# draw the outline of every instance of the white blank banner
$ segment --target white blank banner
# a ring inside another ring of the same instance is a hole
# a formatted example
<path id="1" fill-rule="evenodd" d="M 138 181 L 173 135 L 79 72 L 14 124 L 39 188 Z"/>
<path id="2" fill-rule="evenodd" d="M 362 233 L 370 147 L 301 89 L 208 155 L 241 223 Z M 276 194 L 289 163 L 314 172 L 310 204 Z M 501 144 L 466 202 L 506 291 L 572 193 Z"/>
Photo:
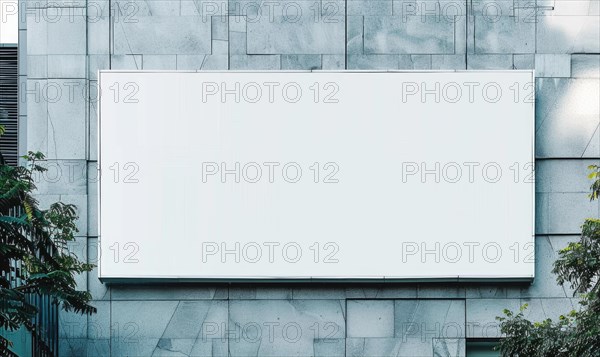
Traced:
<path id="1" fill-rule="evenodd" d="M 534 270 L 534 141 L 533 72 L 527 71 L 402 72 L 100 72 L 101 97 L 99 118 L 100 144 L 100 279 L 128 279 L 317 279 L 396 280 L 413 279 L 533 279 Z"/>

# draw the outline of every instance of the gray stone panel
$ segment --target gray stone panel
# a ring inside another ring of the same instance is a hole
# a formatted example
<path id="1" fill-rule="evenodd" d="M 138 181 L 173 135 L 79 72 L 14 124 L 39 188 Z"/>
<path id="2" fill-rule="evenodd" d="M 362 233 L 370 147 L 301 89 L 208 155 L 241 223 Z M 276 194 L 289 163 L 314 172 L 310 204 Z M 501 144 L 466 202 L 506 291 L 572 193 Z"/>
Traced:
<path id="1" fill-rule="evenodd" d="M 600 53 L 600 28 L 598 24 L 600 16 L 540 16 L 536 27 L 537 35 L 537 53 Z"/>
<path id="2" fill-rule="evenodd" d="M 111 303 L 112 325 L 119 328 L 111 328 L 111 350 L 113 355 L 118 356 L 136 355 L 163 356 L 171 351 L 186 355 L 200 355 L 208 351 L 213 352 L 214 342 L 218 345 L 226 345 L 227 339 L 222 336 L 223 331 L 227 331 L 227 301 L 120 301 Z"/>
<path id="3" fill-rule="evenodd" d="M 485 16 L 475 16 L 475 52 L 483 54 L 525 53 L 535 53 L 535 23 L 526 21 L 517 17 L 502 16 L 497 18 L 491 19 Z"/>
<path id="4" fill-rule="evenodd" d="M 567 54 L 539 54 L 535 56 L 535 63 L 536 77 L 570 77 L 571 73 L 571 56 Z"/>
<path id="5" fill-rule="evenodd" d="M 86 68 L 87 60 L 85 55 L 49 55 L 47 58 L 47 72 L 48 78 L 86 78 Z"/>
<path id="6" fill-rule="evenodd" d="M 275 70 L 280 69 L 280 55 L 231 55 L 230 58 L 229 66 L 231 70 Z"/>
<path id="7" fill-rule="evenodd" d="M 86 81 L 81 79 L 51 79 L 46 82 L 46 87 L 42 89 L 42 100 L 47 100 L 48 135 L 48 148 L 47 157 L 53 159 L 86 159 L 86 128 L 87 96 Z"/>
<path id="8" fill-rule="evenodd" d="M 364 21 L 364 48 L 366 54 L 454 54 L 454 21 L 441 20 L 435 16 L 409 16 L 405 17 L 393 16 L 385 17 L 365 16 Z"/>
<path id="9" fill-rule="evenodd" d="M 392 16 L 392 0 L 379 0 L 375 1 L 369 0 L 348 0 L 347 3 L 347 14 L 350 15 L 380 16 Z"/>
<path id="10" fill-rule="evenodd" d="M 598 162 L 592 159 L 576 160 L 551 159 L 549 160 L 538 160 L 536 163 L 535 173 L 536 179 L 536 192 L 555 193 L 589 193 L 589 189 L 592 182 L 587 176 L 591 171 L 587 167 Z"/>
<path id="11" fill-rule="evenodd" d="M 325 70 L 341 70 L 345 68 L 345 56 L 343 55 L 322 55 L 322 69 Z"/>
<path id="12" fill-rule="evenodd" d="M 395 314 L 395 337 L 405 341 L 409 341 L 409 345 L 419 351 L 431 350 L 431 338 L 464 338 L 466 333 L 465 324 L 465 300 L 396 300 L 394 312 Z M 400 355 L 405 355 L 409 354 L 407 350 L 402 350 Z"/>
<path id="13" fill-rule="evenodd" d="M 128 22 L 114 23 L 114 54 L 129 54 L 211 54 L 211 21 L 207 21 L 198 16 L 140 16 L 136 22 Z"/>
<path id="14" fill-rule="evenodd" d="M 175 70 L 177 66 L 177 55 L 143 55 L 143 61 L 142 68 L 145 70 Z"/>
<path id="15" fill-rule="evenodd" d="M 583 156 L 598 157 L 598 152 L 589 153 L 587 150 L 600 123 L 600 104 L 597 99 L 600 95 L 600 84 L 597 80 L 579 79 L 565 79 L 541 78 L 536 81 L 536 157 L 574 157 L 579 158 Z"/>
<path id="16" fill-rule="evenodd" d="M 303 16 L 297 21 L 292 22 L 288 18 L 279 16 L 272 19 L 263 16 L 256 22 L 247 22 L 248 41 L 247 46 L 248 54 L 344 54 L 345 28 L 344 18 L 339 16 L 332 17 L 331 21 L 314 21 Z"/>
<path id="17" fill-rule="evenodd" d="M 321 69 L 321 55 L 281 55 L 281 70 L 310 70 Z"/>
<path id="18" fill-rule="evenodd" d="M 394 300 L 349 300 L 347 303 L 347 331 L 348 337 L 361 337 L 365 338 L 380 337 L 394 337 Z"/>
<path id="19" fill-rule="evenodd" d="M 571 76 L 575 78 L 600 78 L 600 54 L 575 54 L 571 56 Z"/>
<path id="20" fill-rule="evenodd" d="M 507 70 L 513 68 L 513 56 L 509 54 L 467 54 L 467 69 L 472 70 Z"/>
<path id="21" fill-rule="evenodd" d="M 120 285 L 112 288 L 112 300 L 170 300 L 222 300 L 228 298 L 228 292 L 226 288 L 188 285 L 177 285 L 171 286 L 168 290 L 161 285 Z"/>
<path id="22" fill-rule="evenodd" d="M 229 325 L 235 328 L 235 338 L 232 337 L 232 331 L 229 335 L 229 349 L 230 356 L 308 356 L 313 354 L 315 340 L 324 339 L 337 339 L 345 337 L 345 304 L 343 300 L 231 300 L 229 304 Z"/>
<path id="23" fill-rule="evenodd" d="M 528 286 L 524 286 L 521 290 L 511 289 L 506 296 L 509 298 L 529 297 L 552 298 L 562 298 L 571 297 L 573 293 L 569 286 L 561 286 L 556 283 L 556 277 L 552 272 L 554 262 L 558 257 L 558 251 L 568 245 L 569 243 L 577 240 L 579 236 L 537 236 L 535 239 L 535 278 L 532 284 Z"/>
<path id="24" fill-rule="evenodd" d="M 507 309 L 518 313 L 520 306 L 520 299 L 468 299 L 466 302 L 467 338 L 498 338 L 502 336 L 500 329 L 500 324 L 495 317 L 504 316 L 503 310 Z"/>
<path id="25" fill-rule="evenodd" d="M 348 63 L 347 68 L 350 69 L 369 70 L 367 69 L 379 70 L 398 69 L 399 65 L 399 55 L 348 55 L 347 59 Z"/>

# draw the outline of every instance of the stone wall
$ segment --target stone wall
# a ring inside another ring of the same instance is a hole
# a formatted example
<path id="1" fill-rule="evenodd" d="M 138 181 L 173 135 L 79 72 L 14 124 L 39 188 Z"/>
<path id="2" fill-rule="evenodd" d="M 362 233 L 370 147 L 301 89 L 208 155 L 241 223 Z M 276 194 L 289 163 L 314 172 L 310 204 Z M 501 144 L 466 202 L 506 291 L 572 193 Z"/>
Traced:
<path id="1" fill-rule="evenodd" d="M 60 200 L 78 205 L 80 236 L 72 247 L 80 257 L 95 263 L 97 256 L 97 74 L 98 69 L 186 70 L 386 69 L 453 70 L 478 69 L 536 69 L 536 278 L 533 284 L 427 284 L 203 285 L 199 284 L 124 286 L 107 287 L 97 280 L 97 270 L 79 277 L 79 284 L 91 292 L 99 314 L 90 317 L 60 313 L 61 356 L 465 356 L 465 339 L 499 336 L 495 318 L 503 310 L 529 303 L 528 315 L 538 319 L 555 316 L 577 305 L 568 289 L 557 286 L 550 270 L 557 250 L 576 238 L 583 218 L 598 215 L 598 205 L 587 200 L 586 166 L 600 159 L 600 8 L 598 0 L 416 0 L 275 0 L 271 1 L 237 0 L 21 0 L 21 127 L 27 138 L 21 148 L 47 152 L 49 172 L 38 182 L 42 204 Z"/>

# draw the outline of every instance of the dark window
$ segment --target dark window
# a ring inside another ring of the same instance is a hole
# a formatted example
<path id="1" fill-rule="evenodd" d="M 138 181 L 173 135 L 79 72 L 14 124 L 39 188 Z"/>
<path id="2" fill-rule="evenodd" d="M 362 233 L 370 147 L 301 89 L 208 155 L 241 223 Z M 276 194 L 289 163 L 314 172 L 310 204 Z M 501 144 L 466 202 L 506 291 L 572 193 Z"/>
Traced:
<path id="1" fill-rule="evenodd" d="M 499 343 L 496 341 L 487 341 L 467 340 L 467 344 L 466 355 L 468 357 L 499 357 L 501 352 L 494 350 L 494 348 Z"/>
<path id="2" fill-rule="evenodd" d="M 0 138 L 0 152 L 6 163 L 10 165 L 16 165 L 18 157 L 18 114 L 17 110 L 18 98 L 18 77 L 17 50 L 16 46 L 0 46 L 0 125 L 4 126 L 5 132 Z"/>

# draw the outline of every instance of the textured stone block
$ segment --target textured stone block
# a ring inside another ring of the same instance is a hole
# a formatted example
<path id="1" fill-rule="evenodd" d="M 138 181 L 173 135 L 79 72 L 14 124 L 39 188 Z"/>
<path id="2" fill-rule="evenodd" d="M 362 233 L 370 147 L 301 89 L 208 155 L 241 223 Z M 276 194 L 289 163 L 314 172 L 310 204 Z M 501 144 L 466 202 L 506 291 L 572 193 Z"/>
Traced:
<path id="1" fill-rule="evenodd" d="M 598 26 L 599 16 L 539 16 L 537 26 L 537 53 L 600 53 L 600 27 Z"/>
<path id="2" fill-rule="evenodd" d="M 74 195 L 82 195 L 87 193 L 87 165 L 85 160 L 47 160 L 36 164 L 45 168 L 46 172 L 39 172 L 34 174 L 34 182 L 39 192 L 45 194 Z"/>
<path id="3" fill-rule="evenodd" d="M 229 343 L 231 356 L 289 356 L 296 355 L 301 356 L 314 355 L 314 340 L 323 338 L 332 339 L 345 338 L 344 302 L 340 300 L 259 300 L 247 301 L 241 300 L 239 301 L 230 301 L 229 316 L 229 325 L 237 330 L 233 332 L 239 338 L 230 339 Z"/>
<path id="4" fill-rule="evenodd" d="M 600 123 L 600 104 L 597 99 L 600 95 L 600 84 L 597 80 L 579 79 L 559 79 L 541 78 L 536 81 L 536 157 L 591 157 L 598 156 L 598 151 L 590 150 L 599 148 L 593 141 L 597 128 Z"/>
<path id="5" fill-rule="evenodd" d="M 558 251 L 567 246 L 569 242 L 577 240 L 576 236 L 539 236 L 535 238 L 535 278 L 532 284 L 519 290 L 509 290 L 507 296 L 510 298 L 529 297 L 552 298 L 562 298 L 572 296 L 572 290 L 567 286 L 561 286 L 557 284 L 555 275 L 551 273 L 554 263 L 558 257 Z M 520 259 L 530 259 L 531 257 L 525 256 Z"/>
<path id="6" fill-rule="evenodd" d="M 203 21 L 202 17 L 195 16 L 141 16 L 136 23 L 122 22 L 114 25 L 114 54 L 207 54 L 211 54 L 211 21 Z"/>
<path id="7" fill-rule="evenodd" d="M 111 318 L 111 309 L 109 301 L 92 301 L 92 305 L 97 308 L 97 313 L 89 316 L 88 318 L 87 331 L 87 335 L 88 339 L 93 340 L 106 340 L 110 339 L 111 329 L 110 330 L 111 324 L 110 322 Z"/>
<path id="8" fill-rule="evenodd" d="M 430 55 L 411 55 L 410 58 L 412 65 L 412 69 L 419 70 L 430 70 L 432 67 L 432 56 Z M 402 69 L 402 67 L 399 68 Z"/>
<path id="9" fill-rule="evenodd" d="M 347 33 L 347 53 L 351 55 L 360 54 L 364 54 L 364 38 L 363 34 L 364 22 L 364 16 L 347 16 L 347 27 L 346 31 Z"/>
<path id="10" fill-rule="evenodd" d="M 27 71 L 22 73 L 27 73 L 27 78 L 32 79 L 42 79 L 47 78 L 48 74 L 48 56 L 38 55 L 29 55 L 23 63 L 27 63 Z"/>
<path id="11" fill-rule="evenodd" d="M 220 300 L 229 298 L 227 288 L 187 285 L 183 285 L 176 285 L 172 286 L 167 289 L 160 285 L 122 285 L 112 287 L 112 299 L 115 300 L 200 300 Z"/>
<path id="12" fill-rule="evenodd" d="M 211 55 L 229 55 L 229 42 L 226 40 L 213 40 L 212 43 Z"/>
<path id="13" fill-rule="evenodd" d="M 520 305 L 520 299 L 466 299 L 466 306 L 467 332 L 467 338 L 497 338 L 501 337 L 500 327 L 496 317 L 500 316 L 504 316 L 503 310 L 508 309 L 512 311 L 519 311 Z"/>
<path id="14" fill-rule="evenodd" d="M 165 0 L 152 0 L 148 1 L 140 0 L 113 0 L 113 8 L 118 9 L 120 13 L 120 17 L 116 17 L 119 22 L 133 22 L 141 17 L 156 16 L 170 16 L 174 17 L 180 15 L 180 10 L 181 4 L 179 1 Z"/>
<path id="15" fill-rule="evenodd" d="M 483 54 L 527 53 L 535 53 L 535 23 L 523 21 L 522 19 L 516 17 L 502 16 L 491 21 L 488 17 L 482 16 L 475 16 L 475 52 Z"/>
<path id="16" fill-rule="evenodd" d="M 465 357 L 465 346 L 464 339 L 446 338 L 441 339 L 437 338 L 413 339 L 415 338 L 348 338 L 346 341 L 346 356 L 351 357 L 363 357 L 367 356 L 371 357 L 398 356 L 423 357 L 437 356 L 452 357 Z"/>
<path id="17" fill-rule="evenodd" d="M 141 70 L 143 63 L 143 59 L 142 55 L 110 55 L 110 69 L 125 70 Z"/>
<path id="18" fill-rule="evenodd" d="M 59 337 L 68 339 L 87 338 L 87 330 L 88 316 L 79 314 L 72 311 L 68 312 L 61 309 L 59 311 Z"/>
<path id="19" fill-rule="evenodd" d="M 176 60 L 177 70 L 200 70 L 205 62 L 208 55 L 177 55 Z"/>
<path id="20" fill-rule="evenodd" d="M 466 70 L 466 56 L 463 54 L 458 54 L 456 55 L 432 55 L 431 64 L 431 69 L 438 70 Z"/>
<path id="21" fill-rule="evenodd" d="M 416 285 L 404 284 L 393 284 L 387 283 L 383 286 L 378 287 L 374 286 L 365 286 L 349 287 L 345 289 L 347 298 L 363 299 L 367 298 L 370 299 L 387 299 L 410 298 L 416 298 L 417 294 L 417 289 Z"/>
<path id="22" fill-rule="evenodd" d="M 87 96 L 86 81 L 81 79 L 53 79 L 47 81 L 46 91 L 42 89 L 46 96 L 48 103 L 48 148 L 47 157 L 53 159 L 86 159 L 86 106 Z"/>
<path id="23" fill-rule="evenodd" d="M 378 16 L 392 16 L 392 0 L 351 0 L 347 2 L 347 14 L 350 15 Z"/>
<path id="24" fill-rule="evenodd" d="M 86 55 L 86 17 L 76 12 L 75 13 L 69 8 L 50 8 L 45 11 L 47 18 L 52 20 L 47 20 L 47 54 L 61 54 Z M 53 12 L 57 13 L 51 14 Z"/>
<path id="25" fill-rule="evenodd" d="M 466 357 L 466 340 L 461 338 L 433 338 L 433 356 L 454 357 Z"/>
<path id="26" fill-rule="evenodd" d="M 600 16 L 600 4 L 595 0 L 571 0 L 565 1 L 543 0 L 539 0 L 538 6 L 545 6 L 538 14 L 545 16 Z"/>
<path id="27" fill-rule="evenodd" d="M 516 70 L 520 70 L 535 69 L 535 55 L 531 54 L 515 54 L 513 57 L 513 68 Z M 536 71 L 536 75 L 537 77 L 537 73 Z"/>
<path id="28" fill-rule="evenodd" d="M 366 54 L 454 54 L 454 22 L 446 21 L 439 21 L 435 16 L 417 16 L 401 17 L 397 16 L 381 17 L 374 17 L 368 16 L 364 18 L 364 48 Z"/>
<path id="29" fill-rule="evenodd" d="M 228 26 L 229 20 L 227 16 L 211 16 L 212 38 L 214 40 L 228 40 Z"/>
<path id="30" fill-rule="evenodd" d="M 228 17 L 229 21 L 229 32 L 247 32 L 246 16 L 230 16 Z"/>
<path id="31" fill-rule="evenodd" d="M 177 60 L 176 55 L 144 55 L 142 60 L 143 62 L 142 68 L 145 70 L 175 70 L 177 65 Z"/>
<path id="32" fill-rule="evenodd" d="M 344 288 L 338 287 L 312 286 L 314 287 L 294 287 L 292 291 L 293 291 L 293 298 L 303 300 L 324 300 L 328 299 L 339 300 L 346 298 L 346 293 Z"/>
<path id="33" fill-rule="evenodd" d="M 267 300 L 275 300 L 279 299 L 288 300 L 292 298 L 292 288 L 280 287 L 282 288 L 265 286 L 255 287 L 251 285 L 247 286 L 233 286 L 229 288 L 229 299 L 236 300 L 251 300 L 255 299 L 260 300 L 266 299 Z"/>
<path id="34" fill-rule="evenodd" d="M 247 55 L 247 34 L 242 32 L 229 32 L 229 55 Z"/>
<path id="35" fill-rule="evenodd" d="M 393 16 L 420 16 L 424 15 L 435 16 L 446 21 L 452 21 L 453 16 L 463 16 L 467 13 L 465 0 L 393 0 Z"/>
<path id="36" fill-rule="evenodd" d="M 48 78 L 86 78 L 86 68 L 87 60 L 85 55 L 48 55 L 47 60 Z"/>
<path id="37" fill-rule="evenodd" d="M 474 285 L 465 287 L 466 299 L 501 299 L 507 297 L 507 290 L 513 287 L 509 286 L 502 286 L 495 284 L 478 284 Z"/>
<path id="38" fill-rule="evenodd" d="M 422 349 L 423 340 L 429 344 L 432 342 L 428 339 L 432 337 L 445 338 L 465 338 L 465 305 L 464 300 L 395 300 L 395 337 L 407 340 L 415 340 Z"/>
<path id="39" fill-rule="evenodd" d="M 444 284 L 436 283 L 434 284 L 419 284 L 417 294 L 418 298 L 465 298 L 465 287 L 459 286 L 452 284 Z"/>
<path id="40" fill-rule="evenodd" d="M 600 55 L 596 54 L 575 54 L 571 56 L 571 76 L 575 78 L 600 78 Z"/>
<path id="41" fill-rule="evenodd" d="M 111 338 L 112 351 L 119 355 L 154 355 L 153 351 L 158 351 L 158 355 L 163 355 L 168 351 L 188 355 L 193 354 L 197 356 L 199 351 L 206 350 L 206 346 L 197 346 L 197 344 L 212 346 L 213 340 L 226 344 L 227 339 L 218 333 L 227 330 L 227 301 L 120 301 L 111 303 L 112 325 L 118 326 L 119 330 L 112 329 Z M 213 327 L 223 330 L 218 331 L 212 330 Z"/>
<path id="42" fill-rule="evenodd" d="M 399 63 L 399 59 L 398 55 L 348 55 L 348 69 L 356 69 L 363 70 L 372 69 L 381 70 L 394 69 L 398 69 Z"/>
<path id="43" fill-rule="evenodd" d="M 287 18 L 279 16 L 271 20 L 262 16 L 258 22 L 247 22 L 247 46 L 248 54 L 343 54 L 345 50 L 345 22 L 343 17 L 335 15 L 330 22 L 320 21 L 315 22 L 305 18 L 291 23 Z"/>
<path id="44" fill-rule="evenodd" d="M 89 2 L 87 6 L 88 10 L 87 39 L 87 54 L 106 55 L 110 54 L 110 21 L 109 17 L 110 11 L 110 5 L 108 0 L 94 0 Z M 129 20 L 133 21 L 134 19 L 116 17 L 118 20 L 125 21 Z M 135 11 L 133 7 L 128 12 Z M 115 11 L 115 15 L 119 13 Z"/>
<path id="45" fill-rule="evenodd" d="M 576 234 L 581 232 L 580 226 L 583 224 L 586 218 L 591 218 L 598 217 L 598 207 L 599 205 L 597 201 L 589 201 L 588 193 L 553 193 L 548 195 L 548 228 L 546 233 L 555 234 Z"/>
<path id="46" fill-rule="evenodd" d="M 233 15 L 235 14 L 233 8 L 229 4 L 229 0 L 180 0 L 181 8 L 180 12 L 182 15 L 195 16 L 199 16 L 205 21 L 210 21 L 211 16 L 224 16 L 229 14 Z"/>
<path id="47" fill-rule="evenodd" d="M 549 318 L 555 321 L 558 321 L 560 315 L 566 315 L 573 310 L 579 310 L 579 305 L 576 299 L 572 298 L 546 299 L 534 299 L 536 298 L 528 299 L 521 299 L 521 304 L 527 304 L 528 306 L 524 313 L 526 318 L 536 322 L 540 322 Z"/>
<path id="48" fill-rule="evenodd" d="M 348 337 L 394 337 L 394 300 L 349 300 L 347 303 L 347 331 Z"/>
<path id="49" fill-rule="evenodd" d="M 88 63 L 88 79 L 90 80 L 97 81 L 98 75 L 99 70 L 110 69 L 110 55 L 87 55 Z"/>
<path id="50" fill-rule="evenodd" d="M 589 202 L 588 193 L 547 193 L 547 207 L 537 207 L 540 211 L 540 227 L 535 230 L 540 234 L 577 234 L 581 232 L 581 226 L 587 218 L 593 218 L 598 216 L 598 203 L 595 201 Z"/>
<path id="51" fill-rule="evenodd" d="M 345 357 L 346 348 L 345 347 L 345 339 L 314 339 L 314 357 Z"/>
<path id="52" fill-rule="evenodd" d="M 570 77 L 571 73 L 571 60 L 570 55 L 566 54 L 536 54 L 535 57 L 535 63 L 536 77 Z"/>
<path id="53" fill-rule="evenodd" d="M 478 70 L 476 69 L 491 70 L 512 69 L 513 65 L 513 55 L 504 55 L 496 54 L 498 55 L 482 54 L 467 54 L 467 69 Z"/>
<path id="54" fill-rule="evenodd" d="M 88 348 L 88 340 L 85 338 L 73 338 L 59 337 L 59 352 L 60 356 L 69 357 L 90 356 L 87 350 Z"/>
<path id="55" fill-rule="evenodd" d="M 322 69 L 325 70 L 340 70 L 345 68 L 345 56 L 343 55 L 322 55 Z"/>
<path id="56" fill-rule="evenodd" d="M 88 238 L 88 262 L 96 265 L 88 274 L 88 290 L 92 296 L 93 302 L 104 300 L 109 300 L 111 299 L 109 287 L 98 279 L 98 256 L 99 258 L 98 238 Z"/>
<path id="57" fill-rule="evenodd" d="M 230 58 L 230 70 L 275 70 L 280 69 L 280 55 L 231 55 Z"/>
<path id="58" fill-rule="evenodd" d="M 100 172 L 99 173 L 98 163 L 95 161 L 89 161 L 88 164 L 87 176 L 88 198 L 88 232 L 89 236 L 95 237 L 99 235 L 98 204 L 98 191 Z"/>
<path id="59" fill-rule="evenodd" d="M 27 55 L 48 55 L 48 24 L 46 20 L 42 18 L 41 13 L 36 11 L 35 13 L 30 13 L 26 14 L 26 20 L 28 29 L 25 31 L 27 36 Z"/>
<path id="60" fill-rule="evenodd" d="M 596 163 L 596 161 L 591 159 L 573 160 L 551 159 L 549 160 L 540 160 L 536 161 L 535 176 L 536 187 L 536 192 L 561 193 L 570 192 L 588 193 L 592 181 L 587 178 L 587 174 L 591 171 L 587 169 L 588 166 Z"/>
<path id="61" fill-rule="evenodd" d="M 281 55 L 281 70 L 308 70 L 321 69 L 321 55 Z"/>
<path id="62" fill-rule="evenodd" d="M 21 98 L 27 102 L 25 104 L 27 116 L 26 126 L 27 144 L 27 150 L 36 151 L 40 151 L 44 153 L 48 153 L 48 122 L 47 118 L 48 112 L 48 103 L 43 92 L 47 87 L 47 80 L 36 80 L 28 79 L 26 83 L 26 89 L 22 89 Z"/>

